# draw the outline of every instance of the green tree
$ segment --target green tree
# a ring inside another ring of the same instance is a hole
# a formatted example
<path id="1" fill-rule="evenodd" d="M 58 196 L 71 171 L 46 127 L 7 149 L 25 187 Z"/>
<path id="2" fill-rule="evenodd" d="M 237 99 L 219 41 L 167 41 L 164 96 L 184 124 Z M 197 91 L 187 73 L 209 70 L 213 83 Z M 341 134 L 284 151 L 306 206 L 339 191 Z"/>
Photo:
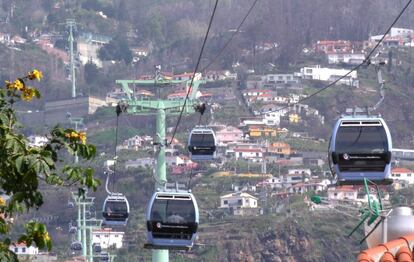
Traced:
<path id="1" fill-rule="evenodd" d="M 87 84 L 92 84 L 96 82 L 98 78 L 99 71 L 96 65 L 92 62 L 87 62 L 89 63 L 86 63 L 84 68 L 85 80 Z"/>
<path id="2" fill-rule="evenodd" d="M 48 142 L 44 145 L 39 147 L 30 145 L 26 137 L 19 133 L 19 125 L 13 105 L 19 101 L 30 101 L 34 98 L 41 98 L 38 89 L 26 85 L 29 81 L 42 78 L 42 72 L 34 70 L 27 75 L 12 82 L 5 81 L 5 88 L 0 89 L 0 148 L 0 187 L 1 191 L 0 204 L 0 233 L 2 237 L 0 241 L 0 261 L 17 261 L 17 256 L 7 249 L 12 241 L 25 242 L 29 246 L 33 243 L 40 249 L 51 249 L 52 243 L 45 225 L 30 220 L 25 226 L 26 233 L 22 235 L 17 239 L 11 239 L 10 232 L 12 227 L 11 218 L 16 214 L 33 208 L 38 209 L 43 203 L 43 195 L 38 186 L 44 184 L 58 186 L 79 185 L 79 195 L 84 193 L 84 188 L 91 188 L 95 190 L 100 183 L 94 176 L 93 169 L 79 165 L 67 164 L 64 161 L 65 154 L 76 154 L 85 161 L 93 159 L 97 149 L 92 145 L 86 144 L 86 134 L 72 129 L 53 128 L 48 136 Z"/>
<path id="3" fill-rule="evenodd" d="M 114 60 L 123 61 L 127 64 L 131 63 L 132 59 L 132 52 L 130 49 L 125 37 L 123 35 L 119 34 L 116 37 L 99 49 L 98 54 L 99 58 L 103 60 Z"/>

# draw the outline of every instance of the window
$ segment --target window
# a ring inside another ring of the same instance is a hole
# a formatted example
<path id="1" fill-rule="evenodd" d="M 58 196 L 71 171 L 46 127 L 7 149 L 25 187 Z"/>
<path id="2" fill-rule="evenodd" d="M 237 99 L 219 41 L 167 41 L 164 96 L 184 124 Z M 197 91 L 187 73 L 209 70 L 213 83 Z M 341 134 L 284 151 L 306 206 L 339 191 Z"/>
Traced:
<path id="1" fill-rule="evenodd" d="M 24 246 L 22 249 L 22 253 L 25 253 L 26 252 L 26 248 Z"/>
<path id="2" fill-rule="evenodd" d="M 408 172 L 407 177 L 411 177 L 411 173 L 409 173 Z"/>
<path id="3" fill-rule="evenodd" d="M 116 238 L 119 236 L 116 234 L 115 237 Z"/>
<path id="4" fill-rule="evenodd" d="M 306 68 L 305 73 L 310 74 L 312 74 L 312 69 L 307 69 Z"/>
<path id="5" fill-rule="evenodd" d="M 239 204 L 237 205 L 242 205 L 243 203 L 242 204 L 242 199 L 239 199 L 237 203 Z"/>
<path id="6" fill-rule="evenodd" d="M 224 200 L 223 203 L 225 205 L 229 204 L 228 203 L 228 200 Z"/>
<path id="7" fill-rule="evenodd" d="M 14 249 L 15 254 L 16 253 L 18 252 L 18 248 L 16 246 Z"/>

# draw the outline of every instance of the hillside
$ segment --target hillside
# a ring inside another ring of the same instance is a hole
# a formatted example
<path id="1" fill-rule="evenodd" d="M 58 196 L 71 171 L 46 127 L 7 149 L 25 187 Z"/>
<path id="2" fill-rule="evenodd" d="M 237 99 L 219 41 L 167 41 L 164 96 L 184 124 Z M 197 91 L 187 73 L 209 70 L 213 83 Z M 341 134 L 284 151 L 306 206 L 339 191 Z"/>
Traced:
<path id="1" fill-rule="evenodd" d="M 291 123 L 288 115 L 283 116 L 280 126 L 288 130 L 286 135 L 250 137 L 250 130 L 241 124 L 240 118 L 253 116 L 252 106 L 248 105 L 243 95 L 250 78 L 271 74 L 295 74 L 304 66 L 318 65 L 350 69 L 350 65 L 330 65 L 322 54 L 311 52 L 316 41 L 346 39 L 359 43 L 383 32 L 405 3 L 401 1 L 277 0 L 260 0 L 239 33 L 223 53 L 207 68 L 203 67 L 209 64 L 230 37 L 253 2 L 252 0 L 221 0 L 200 66 L 204 75 L 225 69 L 238 74 L 236 79 L 211 82 L 200 87 L 201 91 L 210 95 L 207 105 L 216 107 L 201 118 L 197 115 L 183 116 L 175 138 L 182 142 L 175 154 L 187 156 L 186 142 L 190 131 L 197 123 L 214 126 L 217 130 L 231 126 L 243 129 L 243 142 L 259 145 L 276 142 L 287 143 L 292 157 L 283 156 L 267 163 L 267 173 L 279 178 L 287 174 L 290 168 L 309 168 L 313 175 L 310 179 L 330 179 L 322 174 L 329 169 L 325 157 L 333 124 L 346 108 L 372 106 L 380 97 L 375 70 L 373 66 L 358 69 L 359 88 L 336 85 L 304 102 L 312 110 L 317 110 L 319 116 Z M 92 95 L 103 99 L 116 87 L 115 80 L 153 76 L 155 65 L 161 64 L 164 73 L 176 74 L 193 71 L 214 1 L 198 0 L 64 0 L 2 0 L 0 7 L 0 33 L 23 37 L 28 41 L 23 44 L 0 44 L 0 81 L 11 79 L 35 67 L 44 72 L 45 80 L 37 84 L 44 95 L 42 100 L 27 105 L 16 105 L 19 111 L 43 110 L 45 101 L 69 98 L 71 85 L 69 78 L 68 62 L 45 51 L 39 43 L 45 39 L 56 50 L 66 53 L 68 32 L 64 22 L 69 18 L 76 19 L 77 27 L 75 33 L 76 43 L 85 35 L 111 39 L 99 48 L 98 57 L 102 62 L 102 68 L 89 61 L 85 64 L 76 58 L 77 93 L 81 96 Z M 196 246 L 189 252 L 170 251 L 171 261 L 262 261 L 280 262 L 354 261 L 359 251 L 365 248 L 365 244 L 359 245 L 363 232 L 358 232 L 350 238 L 345 237 L 359 221 L 358 213 L 353 220 L 335 211 L 311 211 L 303 200 L 314 191 L 298 194 L 260 188 L 251 193 L 259 198 L 263 214 L 240 217 L 231 216 L 219 209 L 221 196 L 233 192 L 236 185 L 255 185 L 264 180 L 264 176 L 248 178 L 232 174 L 263 172 L 260 160 L 233 159 L 225 148 L 222 159 L 213 163 L 201 163 L 196 171 L 190 170 L 168 178 L 170 182 L 178 182 L 189 185 L 200 206 L 200 230 Z M 125 248 L 110 251 L 117 256 L 116 261 L 150 261 L 152 252 L 143 248 L 146 238 L 145 209 L 154 187 L 152 167 L 125 169 L 127 160 L 154 156 L 158 149 L 151 144 L 136 150 L 119 150 L 117 172 L 111 189 L 124 193 L 129 200 L 131 211 L 125 238 Z M 414 148 L 413 116 L 414 106 L 413 47 L 402 46 L 390 48 L 381 48 L 379 57 L 389 60 L 382 70 L 386 81 L 385 100 L 377 111 L 389 124 L 395 148 Z M 153 116 L 139 116 L 120 114 L 117 134 L 115 108 L 105 107 L 84 118 L 89 142 L 96 144 L 99 152 L 91 164 L 104 185 L 104 162 L 114 156 L 115 146 L 134 136 L 153 136 L 156 124 Z M 70 191 L 77 191 L 76 186 L 59 189 L 43 185 L 45 202 L 39 210 L 33 210 L 16 218 L 16 228 L 12 236 L 22 232 L 21 222 L 35 218 L 46 223 L 54 242 L 53 250 L 63 262 L 74 255 L 69 246 L 74 237 L 68 233 L 69 223 L 75 223 L 76 210 L 70 207 Z M 280 96 L 309 95 L 323 88 L 328 82 L 304 79 L 295 91 L 290 90 L 288 85 L 270 91 Z M 303 153 L 313 153 L 324 156 L 320 165 L 312 166 L 302 163 L 289 166 L 282 163 Z M 101 217 L 102 204 L 107 194 L 102 185 L 97 192 L 89 192 L 95 199 L 95 205 L 90 211 L 92 216 Z M 393 203 L 413 203 L 412 186 L 399 192 L 390 191 Z M 414 28 L 414 8 L 409 8 L 397 26 Z M 26 134 L 43 134 L 45 125 L 39 122 L 38 126 L 26 126 L 21 130 Z M 167 136 L 171 136 L 178 116 L 169 116 L 166 123 Z M 221 171 L 229 176 L 217 177 L 212 174 Z M 163 95 L 176 90 L 168 87 Z M 136 55 L 144 49 L 148 55 Z M 263 52 L 266 45 L 273 47 Z M 259 100 L 256 107 L 264 106 Z"/>

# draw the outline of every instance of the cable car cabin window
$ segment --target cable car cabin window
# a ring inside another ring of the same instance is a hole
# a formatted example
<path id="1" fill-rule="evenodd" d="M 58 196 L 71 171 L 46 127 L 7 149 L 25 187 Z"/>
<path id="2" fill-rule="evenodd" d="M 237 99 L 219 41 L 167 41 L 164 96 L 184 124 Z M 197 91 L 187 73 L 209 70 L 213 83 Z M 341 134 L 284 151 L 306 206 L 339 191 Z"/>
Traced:
<path id="1" fill-rule="evenodd" d="M 382 126 L 359 126 L 345 127 L 343 126 L 339 128 L 336 138 L 335 150 L 339 157 L 338 162 L 339 169 L 343 172 L 361 172 L 365 171 L 370 172 L 374 172 L 376 171 L 383 172 L 387 164 L 388 142 L 386 132 Z"/>
<path id="2" fill-rule="evenodd" d="M 159 221 L 163 223 L 174 224 L 186 224 L 195 222 L 195 211 L 193 203 L 191 200 L 182 200 L 160 199 L 156 199 L 152 208 L 151 213 L 151 221 Z"/>
<path id="3" fill-rule="evenodd" d="M 335 149 L 337 153 L 384 153 L 388 151 L 388 144 L 386 132 L 382 126 L 355 126 L 351 127 L 340 127 L 337 134 L 336 138 L 336 142 Z"/>
<path id="4" fill-rule="evenodd" d="M 190 142 L 192 146 L 215 146 L 215 142 L 214 137 L 212 134 L 192 134 L 191 136 L 191 140 Z"/>
<path id="5" fill-rule="evenodd" d="M 125 202 L 111 201 L 107 201 L 105 207 L 105 211 L 108 215 L 109 216 L 116 214 L 121 214 L 127 216 L 128 214 L 127 205 Z"/>

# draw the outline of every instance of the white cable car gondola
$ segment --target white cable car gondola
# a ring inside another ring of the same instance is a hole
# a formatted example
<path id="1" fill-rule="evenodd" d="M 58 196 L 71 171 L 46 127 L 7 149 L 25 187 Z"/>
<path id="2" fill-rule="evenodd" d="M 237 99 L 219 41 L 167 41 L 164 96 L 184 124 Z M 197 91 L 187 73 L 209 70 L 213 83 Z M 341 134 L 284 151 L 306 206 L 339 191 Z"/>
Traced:
<path id="1" fill-rule="evenodd" d="M 145 246 L 145 248 L 156 249 L 171 249 L 186 250 L 190 249 L 193 245 L 197 235 L 197 230 L 199 222 L 199 215 L 197 203 L 193 194 L 189 191 L 174 190 L 176 191 L 160 191 L 154 193 L 148 205 L 146 214 L 147 226 L 147 238 L 148 242 Z"/>
<path id="2" fill-rule="evenodd" d="M 216 152 L 216 137 L 214 132 L 211 128 L 201 127 L 195 127 L 191 132 L 188 141 L 188 149 L 190 153 L 190 159 L 197 161 L 210 160 L 214 159 L 216 155 L 215 150 Z"/>
<path id="3" fill-rule="evenodd" d="M 103 205 L 103 209 L 102 213 L 104 218 L 103 225 L 110 226 L 126 226 L 127 224 L 129 213 L 130 212 L 129 205 L 127 198 L 123 194 L 119 193 L 113 193 L 108 195 Z"/>
<path id="4" fill-rule="evenodd" d="M 70 226 L 69 230 L 69 234 L 76 234 L 77 232 L 77 227 L 75 226 Z"/>
<path id="5" fill-rule="evenodd" d="M 391 174 L 391 158 L 392 142 L 390 132 L 384 120 L 380 117 L 347 116 L 339 119 L 334 128 L 329 147 L 329 158 L 332 172 L 338 184 L 362 184 L 365 178 L 366 178 L 377 184 L 388 184 L 392 183 Z"/>

